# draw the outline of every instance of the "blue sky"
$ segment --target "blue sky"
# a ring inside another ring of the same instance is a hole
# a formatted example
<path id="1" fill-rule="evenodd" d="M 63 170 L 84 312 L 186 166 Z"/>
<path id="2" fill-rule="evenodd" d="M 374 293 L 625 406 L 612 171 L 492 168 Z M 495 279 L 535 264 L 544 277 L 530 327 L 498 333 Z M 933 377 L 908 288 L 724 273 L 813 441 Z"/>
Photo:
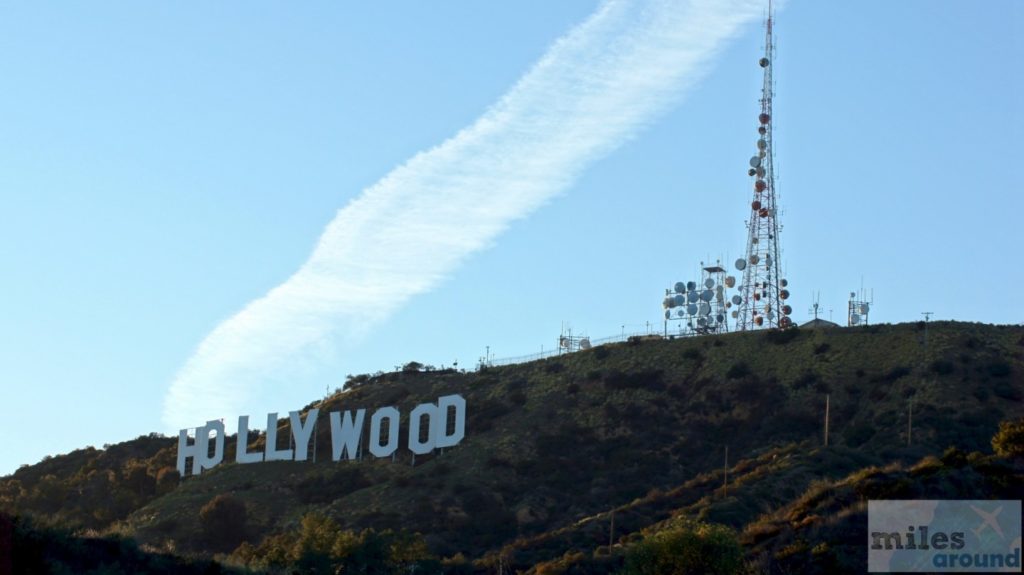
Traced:
<path id="1" fill-rule="evenodd" d="M 587 2 L 307 4 L 231 3 L 190 7 L 110 2 L 88 6 L 0 3 L 0 390 L 5 410 L 0 427 L 0 473 L 76 447 L 121 441 L 150 431 L 175 432 L 165 417 L 169 391 L 212 332 L 302 269 L 339 211 L 416 155 L 441 146 L 487 114 L 564 38 L 604 9 L 611 27 L 634 24 L 666 5 Z M 841 319 L 849 290 L 874 288 L 873 322 L 913 321 L 929 310 L 935 318 L 1001 323 L 1024 323 L 1024 309 L 1013 289 L 1024 280 L 1014 239 L 1024 204 L 1014 176 L 1024 132 L 1020 29 L 1024 10 L 1018 2 L 862 2 L 856 6 L 792 0 L 777 15 L 775 144 L 783 225 L 783 263 L 792 286 L 796 320 L 806 319 L 813 291 Z M 596 338 L 658 322 L 662 289 L 695 276 L 701 259 L 734 260 L 743 250 L 750 184 L 744 168 L 754 148 L 763 28 L 754 18 L 725 13 L 736 25 L 699 64 L 680 60 L 671 97 L 605 111 L 594 131 L 623 123 L 572 169 L 567 183 L 538 168 L 534 184 L 554 183 L 495 232 L 424 282 L 430 263 L 447 261 L 448 251 L 415 261 L 408 278 L 387 276 L 395 305 L 379 313 L 330 315 L 326 335 L 266 372 L 246 373 L 247 350 L 234 343 L 239 359 L 226 373 L 210 368 L 197 380 L 250 396 L 224 418 L 298 408 L 342 383 L 346 374 L 386 370 L 410 360 L 470 367 L 488 345 L 498 358 L 551 349 L 563 321 Z M 263 332 L 260 345 L 284 348 L 295 334 L 276 327 Z M 202 388 L 193 387 L 194 423 L 204 423 Z M 543 100 L 516 117 L 530 123 Z M 573 62 L 594 65 L 584 49 Z M 679 18 L 706 18 L 699 7 Z M 566 99 L 547 93 L 554 108 Z M 349 259 L 371 251 L 364 243 Z"/>

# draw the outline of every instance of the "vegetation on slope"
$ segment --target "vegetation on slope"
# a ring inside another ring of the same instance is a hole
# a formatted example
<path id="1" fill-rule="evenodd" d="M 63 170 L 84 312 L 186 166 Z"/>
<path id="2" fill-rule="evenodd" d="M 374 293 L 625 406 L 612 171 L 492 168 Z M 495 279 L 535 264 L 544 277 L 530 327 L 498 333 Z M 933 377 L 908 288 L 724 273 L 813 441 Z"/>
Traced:
<path id="1" fill-rule="evenodd" d="M 49 460 L 0 480 L 0 507 L 63 525 L 108 529 L 160 549 L 208 555 L 245 540 L 250 550 L 276 538 L 296 537 L 310 512 L 331 520 L 341 532 L 420 533 L 432 557 L 465 557 L 480 570 L 499 565 L 540 570 L 575 554 L 602 558 L 608 570 L 622 567 L 622 546 L 642 540 L 644 533 L 686 518 L 726 525 L 740 531 L 760 517 L 799 497 L 813 482 L 836 481 L 864 467 L 913 462 L 954 445 L 967 452 L 986 449 L 999 421 L 1024 415 L 1024 330 L 1018 327 L 936 322 L 929 325 L 927 349 L 918 325 L 751 333 L 610 345 L 547 360 L 468 373 L 416 370 L 350 378 L 350 388 L 309 406 L 328 411 L 396 405 L 407 414 L 410 406 L 456 392 L 467 398 L 467 437 L 459 447 L 426 457 L 400 452 L 396 460 L 330 463 L 329 427 L 322 421 L 316 432 L 317 462 L 278 462 L 242 466 L 226 463 L 198 478 L 159 482 L 160 471 L 173 464 L 174 440 L 155 438 L 151 451 L 115 459 L 98 450 L 84 450 Z M 201 509 L 227 493 L 242 505 L 244 519 L 231 543 L 205 536 Z M 146 470 L 139 496 L 109 516 L 95 517 L 108 501 L 83 487 L 93 471 L 106 476 L 107 493 L 131 492 L 128 469 Z M 830 404 L 829 448 L 822 448 L 825 396 Z M 724 448 L 729 447 L 729 492 L 721 493 Z M 252 434 L 250 448 L 259 450 L 266 437 Z M 912 404 L 913 432 L 908 445 L 907 418 Z M 610 548 L 612 510 L 616 526 Z"/>

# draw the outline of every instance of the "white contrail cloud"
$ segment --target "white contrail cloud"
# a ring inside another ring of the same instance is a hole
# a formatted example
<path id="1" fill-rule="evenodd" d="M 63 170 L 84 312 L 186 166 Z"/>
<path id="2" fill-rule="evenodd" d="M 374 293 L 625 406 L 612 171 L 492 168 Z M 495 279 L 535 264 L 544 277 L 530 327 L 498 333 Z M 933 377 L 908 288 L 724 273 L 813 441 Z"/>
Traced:
<path id="1" fill-rule="evenodd" d="M 717 52 L 748 23 L 764 14 L 763 0 L 611 0 L 551 46 L 545 55 L 496 103 L 475 122 L 441 144 L 406 161 L 345 206 L 327 226 L 309 259 L 291 277 L 216 327 L 177 374 L 164 400 L 164 421 L 171 429 L 201 425 L 208 419 L 270 411 L 293 371 L 313 364 L 335 338 L 355 336 L 387 318 L 412 297 L 433 288 L 471 254 L 488 246 L 512 221 L 525 216 L 570 186 L 584 168 L 625 142 L 673 104 L 702 77 Z"/>

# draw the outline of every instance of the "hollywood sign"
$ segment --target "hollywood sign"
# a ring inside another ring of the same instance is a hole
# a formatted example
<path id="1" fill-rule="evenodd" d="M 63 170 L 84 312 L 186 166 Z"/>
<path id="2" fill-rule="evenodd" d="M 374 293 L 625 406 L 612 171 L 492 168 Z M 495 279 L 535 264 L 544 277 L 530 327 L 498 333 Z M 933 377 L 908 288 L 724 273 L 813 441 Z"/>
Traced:
<path id="1" fill-rule="evenodd" d="M 427 454 L 436 449 L 455 446 L 464 439 L 466 402 L 459 394 L 439 397 L 436 403 L 422 403 L 410 412 L 407 449 L 417 455 Z M 239 416 L 235 458 L 236 463 L 247 464 L 269 461 L 306 461 L 309 456 L 309 448 L 319 413 L 319 409 L 310 409 L 304 420 L 298 411 L 290 411 L 289 416 L 292 448 L 282 449 L 277 448 L 277 413 L 268 413 L 267 419 L 265 451 L 248 451 L 249 417 Z M 185 476 L 187 459 L 192 458 L 192 475 L 199 475 L 202 471 L 211 469 L 223 461 L 226 434 L 223 421 L 215 420 L 195 429 L 195 439 L 190 443 L 187 429 L 180 430 L 177 457 L 177 471 Z M 329 413 L 333 461 L 356 459 L 363 434 L 366 409 Z M 370 418 L 368 447 L 370 454 L 378 458 L 391 457 L 399 447 L 400 413 L 397 408 L 388 406 L 377 409 Z M 210 447 L 211 440 L 213 444 L 212 455 Z"/>

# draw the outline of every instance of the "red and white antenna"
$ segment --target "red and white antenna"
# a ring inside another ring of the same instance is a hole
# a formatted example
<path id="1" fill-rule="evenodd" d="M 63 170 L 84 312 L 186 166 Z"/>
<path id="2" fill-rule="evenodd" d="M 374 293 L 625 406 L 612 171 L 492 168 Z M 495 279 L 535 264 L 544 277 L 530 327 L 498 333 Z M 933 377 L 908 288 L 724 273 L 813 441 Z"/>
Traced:
<path id="1" fill-rule="evenodd" d="M 786 301 L 789 297 L 788 282 L 780 276 L 779 218 L 774 170 L 772 136 L 773 128 L 772 107 L 773 87 L 772 72 L 774 55 L 772 6 L 769 0 L 766 28 L 765 52 L 759 63 L 763 71 L 763 83 L 757 129 L 759 136 L 756 143 L 757 153 L 750 159 L 748 173 L 754 181 L 750 217 L 747 223 L 748 235 L 745 257 L 738 259 L 735 263 L 737 269 L 744 273 L 739 295 L 732 300 L 739 308 L 735 313 L 737 330 L 750 330 L 762 328 L 785 328 L 793 324 L 790 316 L 792 310 Z"/>

